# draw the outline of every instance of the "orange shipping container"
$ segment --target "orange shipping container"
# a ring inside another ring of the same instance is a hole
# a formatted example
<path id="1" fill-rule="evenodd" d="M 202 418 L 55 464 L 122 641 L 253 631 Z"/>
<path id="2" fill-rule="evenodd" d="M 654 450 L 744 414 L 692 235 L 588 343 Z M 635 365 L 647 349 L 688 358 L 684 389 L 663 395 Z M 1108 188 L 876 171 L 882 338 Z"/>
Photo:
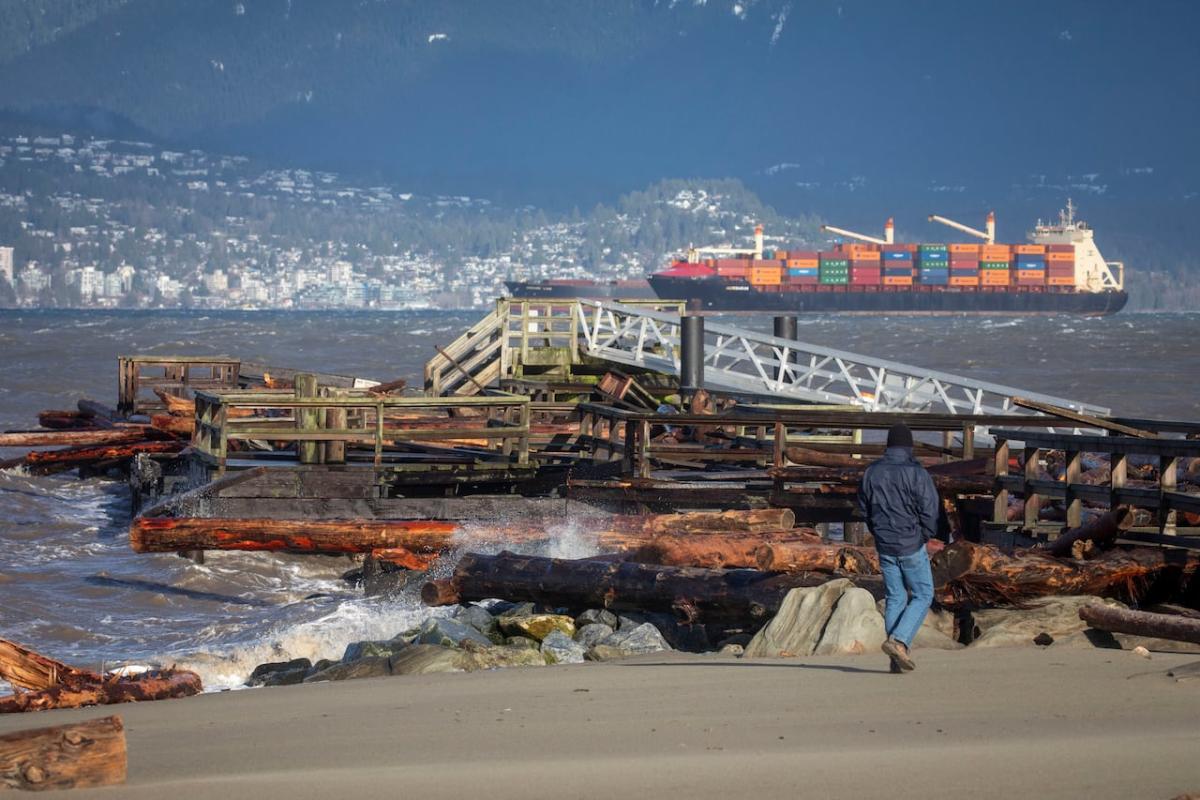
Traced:
<path id="1" fill-rule="evenodd" d="M 819 267 L 819 260 L 815 258 L 803 258 L 799 259 L 788 259 L 785 265 L 789 268 L 814 268 Z"/>
<path id="2" fill-rule="evenodd" d="M 1054 286 L 1075 286 L 1075 281 L 1074 277 L 1065 277 L 1051 276 L 1046 279 L 1047 285 Z"/>
<path id="3" fill-rule="evenodd" d="M 1021 245 L 1014 245 L 1013 250 L 1016 254 L 1031 255 L 1045 254 L 1046 250 L 1045 245 L 1039 245 L 1023 244 Z"/>
<path id="4" fill-rule="evenodd" d="M 774 253 L 774 257 L 779 260 L 786 260 L 788 257 L 788 251 L 784 250 L 776 250 Z"/>
<path id="5" fill-rule="evenodd" d="M 886 276 L 882 278 L 884 286 L 913 286 L 913 278 L 910 276 Z"/>
<path id="6" fill-rule="evenodd" d="M 1075 254 L 1066 252 L 1048 252 L 1046 255 L 1048 262 L 1055 263 L 1064 262 L 1073 263 L 1075 259 Z"/>
<path id="7" fill-rule="evenodd" d="M 881 255 L 879 251 L 863 250 L 856 250 L 854 251 L 848 251 L 848 254 L 852 260 L 877 262 L 881 260 Z"/>
<path id="8" fill-rule="evenodd" d="M 948 252 L 959 254 L 969 254 L 974 255 L 979 253 L 981 246 L 977 244 L 965 243 L 953 243 L 948 245 Z"/>
<path id="9" fill-rule="evenodd" d="M 981 285 L 988 286 L 1007 286 L 1010 282 L 1009 271 L 989 270 L 987 271 L 981 271 Z"/>
<path id="10" fill-rule="evenodd" d="M 949 286 L 979 286 L 979 279 L 976 277 L 951 277 L 949 280 Z"/>
<path id="11" fill-rule="evenodd" d="M 750 283 L 760 285 L 777 285 L 781 283 L 783 270 L 779 267 L 753 267 L 750 272 Z"/>
<path id="12" fill-rule="evenodd" d="M 1009 246 L 1005 245 L 983 245 L 980 250 L 981 254 L 981 260 L 986 261 L 1004 261 L 1008 260 L 1011 254 Z"/>

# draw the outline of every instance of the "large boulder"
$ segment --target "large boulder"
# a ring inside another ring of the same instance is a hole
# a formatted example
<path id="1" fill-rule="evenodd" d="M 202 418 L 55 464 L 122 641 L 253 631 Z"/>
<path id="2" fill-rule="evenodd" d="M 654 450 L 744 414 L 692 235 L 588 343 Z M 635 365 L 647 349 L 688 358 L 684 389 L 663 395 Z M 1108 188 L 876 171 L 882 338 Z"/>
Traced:
<path id="1" fill-rule="evenodd" d="M 474 628 L 490 640 L 496 643 L 502 642 L 503 638 L 499 631 L 497 622 L 494 616 L 481 606 L 471 605 L 460 608 L 454 615 L 455 620 Z"/>
<path id="2" fill-rule="evenodd" d="M 560 631 L 555 630 L 549 633 L 543 640 L 541 644 L 541 652 L 545 658 L 546 662 L 551 664 L 580 663 L 584 661 L 586 649 L 581 643 L 577 642 Z"/>
<path id="3" fill-rule="evenodd" d="M 462 651 L 438 645 L 415 644 L 393 655 L 389 660 L 390 674 L 397 675 L 422 674 L 465 671 L 462 661 Z"/>
<path id="4" fill-rule="evenodd" d="M 315 673 L 305 678 L 305 683 L 354 679 L 387 676 L 392 674 L 388 657 L 366 657 L 354 661 L 336 664 L 324 670 Z"/>
<path id="5" fill-rule="evenodd" d="M 557 630 L 569 637 L 573 636 L 575 632 L 575 624 L 571 617 L 563 615 L 551 614 L 537 614 L 515 615 L 506 614 L 499 617 L 498 621 L 501 631 L 508 636 L 520 635 L 525 636 L 540 642 L 552 631 Z"/>
<path id="6" fill-rule="evenodd" d="M 395 653 L 409 645 L 402 640 L 394 640 L 374 641 L 369 640 L 354 642 L 347 646 L 341 659 L 342 662 L 350 662 L 369 657 L 376 657 L 389 658 Z"/>
<path id="7" fill-rule="evenodd" d="M 1080 607 L 1092 603 L 1102 603 L 1125 607 L 1117 601 L 1090 596 L 1064 596 L 1049 598 L 1023 609 L 990 609 L 973 612 L 973 640 L 970 647 L 994 647 L 1035 644 L 1035 638 L 1044 643 L 1049 638 L 1053 643 L 1093 646 L 1085 633 L 1089 626 L 1078 617 Z"/>
<path id="8" fill-rule="evenodd" d="M 271 662 L 258 665 L 244 684 L 250 686 L 271 685 L 271 681 L 283 674 L 293 674 L 298 672 L 301 680 L 312 666 L 311 662 L 307 657 L 284 662 Z"/>
<path id="9" fill-rule="evenodd" d="M 672 650 L 671 646 L 664 638 L 659 630 L 649 622 L 634 626 L 625 626 L 602 640 L 600 644 L 617 649 L 625 655 L 634 655 Z"/>
<path id="10" fill-rule="evenodd" d="M 619 623 L 616 615 L 612 612 L 605 609 L 589 609 L 580 614 L 575 620 L 577 628 L 582 628 L 587 625 L 594 624 L 598 624 L 605 625 L 611 628 L 616 629 Z"/>
<path id="11" fill-rule="evenodd" d="M 459 653 L 459 662 L 466 671 L 527 666 L 546 666 L 545 656 L 536 649 L 508 646 L 482 645 L 472 642 L 464 642 L 463 649 Z"/>
<path id="12" fill-rule="evenodd" d="M 873 596 L 866 590 L 852 586 L 845 589 L 838 599 L 813 651 L 814 655 L 857 655 L 877 651 L 886 639 L 884 620 L 876 608 Z"/>
<path id="13" fill-rule="evenodd" d="M 789 591 L 774 618 L 756 634 L 746 648 L 745 655 L 749 657 L 812 655 L 819 643 L 823 632 L 842 594 L 854 585 L 847 579 L 837 579 L 815 587 L 797 588 Z M 878 615 L 872 602 L 871 612 Z"/>
<path id="14" fill-rule="evenodd" d="M 422 625 L 416 642 L 420 644 L 427 644 L 454 647 L 462 645 L 465 641 L 471 641 L 478 644 L 487 645 L 492 643 L 490 639 L 474 627 L 454 619 L 439 617 L 434 617 L 426 620 Z"/>
<path id="15" fill-rule="evenodd" d="M 586 649 L 590 648 L 599 643 L 614 633 L 614 629 L 607 624 L 593 623 L 582 626 L 578 629 L 573 637 L 575 641 L 579 643 Z"/>

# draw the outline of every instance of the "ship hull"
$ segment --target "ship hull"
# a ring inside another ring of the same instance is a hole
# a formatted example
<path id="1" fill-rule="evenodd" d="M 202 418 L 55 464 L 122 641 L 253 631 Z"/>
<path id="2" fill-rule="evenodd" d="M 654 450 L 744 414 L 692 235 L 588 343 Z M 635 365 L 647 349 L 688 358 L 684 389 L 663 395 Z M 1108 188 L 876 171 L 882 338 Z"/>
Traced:
<path id="1" fill-rule="evenodd" d="M 807 313 L 912 314 L 925 315 L 948 314 L 1014 315 L 1066 314 L 1092 316 L 1103 316 L 1117 313 L 1127 304 L 1128 294 L 1122 291 L 1088 292 L 1052 290 L 1034 291 L 1010 290 L 966 290 L 956 287 L 920 287 L 916 288 L 824 286 L 807 286 L 787 291 L 760 291 L 744 281 L 651 276 L 649 282 L 660 299 L 685 301 L 695 310 L 729 313 L 750 313 L 773 312 L 794 314 Z"/>
<path id="2" fill-rule="evenodd" d="M 578 298 L 603 299 L 654 300 L 657 296 L 648 281 L 642 281 L 618 283 L 614 282 L 574 283 L 532 282 L 507 281 L 505 285 L 511 297 L 522 299 L 574 299 Z"/>

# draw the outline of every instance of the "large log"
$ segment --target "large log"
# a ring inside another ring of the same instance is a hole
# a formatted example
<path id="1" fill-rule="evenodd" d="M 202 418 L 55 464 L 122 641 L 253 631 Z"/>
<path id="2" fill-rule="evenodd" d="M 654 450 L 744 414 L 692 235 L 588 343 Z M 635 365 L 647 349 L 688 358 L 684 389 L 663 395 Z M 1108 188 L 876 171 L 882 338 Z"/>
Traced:
<path id="1" fill-rule="evenodd" d="M 464 554 L 450 579 L 429 582 L 422 587 L 422 599 L 431 606 L 496 597 L 514 601 L 524 601 L 574 608 L 595 608 L 671 612 L 688 622 L 760 622 L 775 613 L 787 592 L 793 588 L 820 585 L 835 577 L 825 573 L 768 573 L 755 570 L 718 570 L 608 561 L 595 559 L 569 560 L 517 555 L 505 552 L 498 555 Z M 882 582 L 875 577 L 854 577 L 855 581 L 878 597 L 882 596 Z"/>
<path id="2" fill-rule="evenodd" d="M 1195 575 L 1198 563 L 1196 554 L 1181 550 L 1149 548 L 1123 548 L 1107 551 L 1095 559 L 1084 561 L 1058 559 L 1040 550 L 1024 550 L 1008 555 L 995 547 L 957 541 L 933 557 L 934 586 L 939 587 L 938 600 L 945 606 L 1019 605 L 1038 597 L 1057 595 L 1096 595 L 1136 602 L 1150 595 L 1152 589 L 1170 594 L 1180 592 Z"/>
<path id="3" fill-rule="evenodd" d="M 854 575 L 878 575 L 880 571 L 878 556 L 873 548 L 855 546 L 842 543 L 817 542 L 781 542 L 765 543 L 756 548 L 754 565 L 759 569 L 767 571 L 800 572 L 837 572 Z"/>
<path id="4" fill-rule="evenodd" d="M 0 639 L 0 677 L 17 687 L 34 689 L 0 697 L 0 713 L 7 713 L 153 700 L 194 695 L 202 691 L 199 675 L 189 671 L 172 669 L 148 671 L 134 676 L 103 676 L 94 672 L 75 668 L 41 655 L 7 640 Z"/>
<path id="5" fill-rule="evenodd" d="M 125 783 L 127 767 L 127 750 L 123 724 L 120 717 L 112 716 L 85 722 L 13 733 L 0 737 L 0 789 L 36 790 L 56 790 L 97 787 Z"/>
<path id="6" fill-rule="evenodd" d="M 1200 620 L 1183 616 L 1137 611 L 1096 604 L 1089 604 L 1080 608 L 1078 613 L 1080 618 L 1091 626 L 1105 631 L 1200 644 Z"/>
<path id="7" fill-rule="evenodd" d="M 138 517 L 130 526 L 130 545 L 136 552 L 174 552 L 204 550 L 248 550 L 311 553 L 363 553 L 400 548 L 416 554 L 435 553 L 466 543 L 515 544 L 556 539 L 555 531 L 537 527 L 521 527 L 478 523 L 458 523 L 434 521 L 364 520 L 290 520 L 267 518 L 188 518 Z M 576 531 L 593 537 L 610 549 L 631 549 L 641 545 L 654 535 L 728 530 L 749 532 L 776 531 L 792 527 L 795 517 L 790 509 L 761 510 L 705 513 L 599 517 L 584 522 Z"/>
<path id="8" fill-rule="evenodd" d="M 1071 556 L 1073 547 L 1076 542 L 1090 541 L 1098 548 L 1103 548 L 1114 542 L 1121 532 L 1128 530 L 1134 525 L 1134 513 L 1128 506 L 1119 506 L 1080 527 L 1062 534 L 1046 547 L 1046 551 L 1051 555 L 1058 557 Z"/>
<path id="9" fill-rule="evenodd" d="M 141 453 L 158 454 L 169 454 L 181 452 L 186 446 L 186 442 L 176 441 L 155 441 L 143 440 L 128 444 L 74 447 L 59 450 L 30 452 L 25 457 L 25 461 L 30 467 L 68 469 L 79 466 L 104 461 L 117 461 L 130 459 Z"/>
<path id="10" fill-rule="evenodd" d="M 200 693 L 202 686 L 200 677 L 195 672 L 173 669 L 150 671 L 134 676 L 106 677 L 98 681 L 71 681 L 40 691 L 19 693 L 0 697 L 0 714 L 146 701 L 186 697 Z"/>
<path id="11" fill-rule="evenodd" d="M 126 444 L 146 440 L 149 428 L 140 426 L 136 428 L 116 428 L 93 430 L 70 430 L 24 431 L 0 433 L 0 447 L 21 447 L 88 446 Z"/>
<path id="12" fill-rule="evenodd" d="M 95 428 L 91 417 L 78 411 L 70 410 L 47 410 L 38 413 L 38 422 L 41 427 L 51 429 L 66 430 Z"/>
<path id="13" fill-rule="evenodd" d="M 756 568 L 756 552 L 767 542 L 775 542 L 782 546 L 792 543 L 798 545 L 803 542 L 821 542 L 819 537 L 813 529 L 794 528 L 786 531 L 763 532 L 703 533 L 654 535 L 643 544 L 621 554 L 624 560 L 659 565 L 701 567 L 711 569 Z M 615 537 L 601 535 L 599 542 L 602 549 L 619 549 L 622 545 L 614 541 Z"/>

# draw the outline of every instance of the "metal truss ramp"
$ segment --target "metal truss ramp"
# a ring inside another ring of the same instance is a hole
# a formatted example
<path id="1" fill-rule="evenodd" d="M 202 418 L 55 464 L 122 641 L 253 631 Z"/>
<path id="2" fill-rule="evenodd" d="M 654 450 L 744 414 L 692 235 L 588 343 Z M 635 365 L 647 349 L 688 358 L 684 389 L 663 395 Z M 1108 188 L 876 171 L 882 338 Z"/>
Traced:
<path id="1" fill-rule="evenodd" d="M 794 341 L 725 325 L 705 322 L 704 385 L 715 390 L 814 402 L 858 405 L 867 410 L 985 415 L 1031 413 L 1012 404 L 1013 397 L 1026 398 L 1096 416 L 1108 416 L 1110 409 L 909 365 Z M 576 310 L 581 350 L 587 355 L 621 364 L 638 366 L 669 374 L 679 374 L 680 318 L 675 315 L 605 301 L 577 300 Z"/>

